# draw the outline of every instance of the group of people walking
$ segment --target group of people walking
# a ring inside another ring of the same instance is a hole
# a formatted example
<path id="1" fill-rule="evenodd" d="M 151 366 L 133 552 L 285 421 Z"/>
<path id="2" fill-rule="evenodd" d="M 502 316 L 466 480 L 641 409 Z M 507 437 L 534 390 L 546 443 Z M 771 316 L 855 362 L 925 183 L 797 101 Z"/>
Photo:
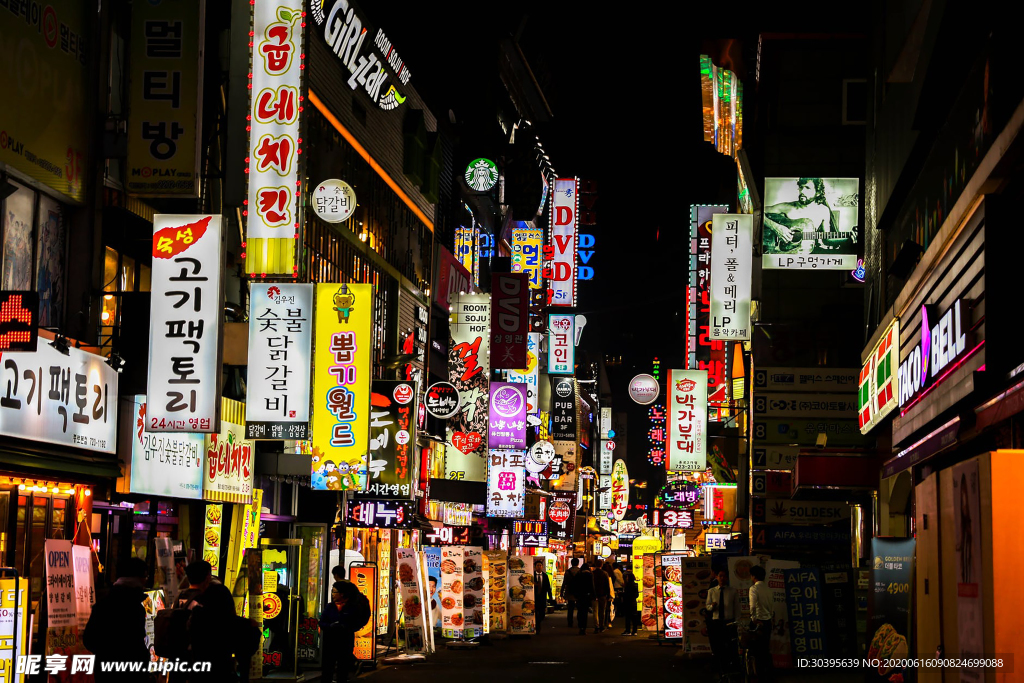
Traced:
<path id="1" fill-rule="evenodd" d="M 614 615 L 624 614 L 625 629 L 622 635 L 636 635 L 639 624 L 639 617 L 637 609 L 638 586 L 631 570 L 623 571 L 620 563 L 603 562 L 599 559 L 581 563 L 580 558 L 573 558 L 563 577 L 560 595 L 567 603 L 567 625 L 571 628 L 575 617 L 581 635 L 586 634 L 589 612 L 594 614 L 594 634 L 612 628 Z"/>

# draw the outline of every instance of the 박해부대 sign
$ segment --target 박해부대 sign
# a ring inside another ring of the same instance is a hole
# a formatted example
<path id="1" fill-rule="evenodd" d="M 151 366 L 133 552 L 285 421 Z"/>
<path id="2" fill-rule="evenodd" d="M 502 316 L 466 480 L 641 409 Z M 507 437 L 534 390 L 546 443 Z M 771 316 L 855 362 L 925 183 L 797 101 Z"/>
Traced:
<path id="1" fill-rule="evenodd" d="M 707 411 L 707 371 L 671 369 L 668 378 L 668 399 L 666 408 L 668 413 L 668 471 L 689 471 L 704 470 L 707 465 L 707 435 L 706 431 Z"/>
<path id="2" fill-rule="evenodd" d="M 221 351 L 220 336 L 223 319 L 223 301 L 221 283 L 223 252 L 221 217 L 216 215 L 182 215 L 156 214 L 154 220 L 148 392 L 149 399 L 146 432 L 215 432 L 218 428 L 221 388 Z"/>
<path id="3" fill-rule="evenodd" d="M 713 218 L 711 264 L 710 339 L 750 340 L 750 310 L 751 304 L 753 216 L 749 214 L 716 214 Z"/>

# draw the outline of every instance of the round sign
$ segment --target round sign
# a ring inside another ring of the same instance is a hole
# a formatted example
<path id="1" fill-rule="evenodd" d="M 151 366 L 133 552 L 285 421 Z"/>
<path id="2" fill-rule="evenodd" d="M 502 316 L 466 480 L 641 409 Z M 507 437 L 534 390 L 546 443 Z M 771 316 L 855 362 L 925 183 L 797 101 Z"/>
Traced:
<path id="1" fill-rule="evenodd" d="M 569 518 L 571 514 L 571 510 L 568 504 L 564 501 L 559 500 L 552 504 L 548 511 L 548 515 L 551 521 L 557 524 L 564 524 Z"/>
<path id="2" fill-rule="evenodd" d="M 283 607 L 281 598 L 275 593 L 267 593 L 262 596 L 263 620 L 270 620 L 276 618 L 281 612 Z"/>
<path id="3" fill-rule="evenodd" d="M 478 158 L 468 164 L 465 171 L 465 180 L 468 187 L 473 190 L 480 192 L 488 191 L 494 187 L 498 179 L 498 171 L 494 162 L 485 158 Z"/>
<path id="4" fill-rule="evenodd" d="M 311 202 L 316 213 L 322 220 L 331 223 L 338 223 L 348 220 L 353 214 L 356 207 L 356 195 L 352 187 L 345 182 L 337 179 L 330 179 L 322 182 L 316 187 L 311 196 Z"/>
<path id="5" fill-rule="evenodd" d="M 643 405 L 648 405 L 654 402 L 660 396 L 660 385 L 650 374 L 639 374 L 630 381 L 629 388 L 629 394 L 631 399 L 638 404 Z"/>
<path id="6" fill-rule="evenodd" d="M 410 435 L 408 431 L 404 430 L 400 430 L 396 432 L 395 441 L 400 445 L 404 445 L 408 443 L 410 439 Z"/>
<path id="7" fill-rule="evenodd" d="M 565 378 L 558 380 L 555 386 L 555 393 L 560 398 L 567 398 L 573 393 L 573 380 Z"/>
<path id="8" fill-rule="evenodd" d="M 555 458 L 555 449 L 552 443 L 548 441 L 538 441 L 532 446 L 528 452 L 528 456 L 525 461 L 526 469 L 533 474 L 538 474 L 546 469 Z"/>
<path id="9" fill-rule="evenodd" d="M 457 414 L 461 403 L 459 392 L 453 384 L 446 382 L 440 382 L 428 387 L 424 397 L 424 407 L 429 414 L 439 419 L 448 419 Z"/>
<path id="10" fill-rule="evenodd" d="M 516 418 L 520 416 L 523 411 L 525 403 L 524 392 L 512 384 L 507 384 L 496 389 L 491 396 L 491 409 L 496 413 L 502 417 L 509 418 Z"/>
<path id="11" fill-rule="evenodd" d="M 603 442 L 605 445 L 606 450 L 610 451 L 614 451 L 616 447 L 616 445 L 614 441 L 609 440 Z"/>
<path id="12" fill-rule="evenodd" d="M 412 400 L 414 393 L 413 386 L 403 383 L 395 386 L 393 393 L 393 397 L 397 403 L 403 405 L 407 404 Z"/>

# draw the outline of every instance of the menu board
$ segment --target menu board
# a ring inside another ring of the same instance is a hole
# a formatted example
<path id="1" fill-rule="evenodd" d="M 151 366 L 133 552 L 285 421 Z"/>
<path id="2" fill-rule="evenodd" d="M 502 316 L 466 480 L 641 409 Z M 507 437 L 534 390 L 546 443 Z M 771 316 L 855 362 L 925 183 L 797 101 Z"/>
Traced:
<path id="1" fill-rule="evenodd" d="M 482 555 L 482 561 L 483 567 L 481 573 L 482 582 L 484 588 L 482 592 L 483 612 L 483 628 L 484 634 L 490 633 L 490 610 L 489 587 L 490 565 L 486 553 Z"/>
<path id="2" fill-rule="evenodd" d="M 410 652 L 423 652 L 427 651 L 426 645 L 423 586 L 422 577 L 416 551 L 410 548 L 396 548 L 397 573 L 400 587 L 401 610 L 404 615 L 406 646 Z"/>
<path id="3" fill-rule="evenodd" d="M 653 632 L 657 630 L 656 604 L 655 587 L 656 583 L 655 574 L 655 559 L 653 554 L 644 554 L 642 558 L 642 580 L 641 603 L 641 623 L 644 629 Z"/>
<path id="4" fill-rule="evenodd" d="M 654 616 L 656 620 L 656 629 L 659 634 L 663 634 L 665 630 L 664 595 L 664 576 L 661 553 L 654 554 L 654 577 L 655 581 L 654 590 Z"/>
<path id="5" fill-rule="evenodd" d="M 349 579 L 368 600 L 371 608 L 371 615 L 376 614 L 377 604 L 377 568 L 367 565 L 350 565 L 349 570 Z M 357 660 L 364 661 L 374 661 L 376 654 L 376 638 L 375 619 L 371 617 L 364 626 L 355 633 L 355 644 L 353 652 Z"/>
<path id="6" fill-rule="evenodd" d="M 775 560 L 769 560 L 766 564 L 766 582 L 773 593 L 773 606 L 772 613 L 774 626 L 771 634 L 769 646 L 774 666 L 781 669 L 793 667 L 793 663 L 788 616 L 785 575 L 785 570 L 799 568 L 801 564 L 797 561 Z"/>
<path id="7" fill-rule="evenodd" d="M 487 584 L 489 613 L 489 628 L 491 632 L 505 632 L 508 628 L 507 594 L 508 582 L 508 559 L 504 551 L 498 550 L 492 550 L 485 553 L 488 566 Z"/>
<path id="8" fill-rule="evenodd" d="M 661 574 L 661 603 L 664 622 L 664 633 L 666 638 L 673 639 L 681 639 L 684 634 L 684 626 L 682 580 L 682 555 L 664 554 L 660 556 Z"/>
<path id="9" fill-rule="evenodd" d="M 453 546 L 442 548 L 440 570 L 441 584 L 440 588 L 441 620 L 442 636 L 449 638 L 462 638 L 464 623 L 464 609 L 463 605 L 464 587 L 463 577 L 464 565 L 464 551 L 462 547 Z"/>
<path id="10" fill-rule="evenodd" d="M 684 558 L 682 562 L 683 604 L 685 625 L 684 627 L 687 651 L 692 654 L 707 655 L 712 654 L 707 626 L 704 617 L 709 585 L 712 574 L 710 557 L 700 557 L 698 558 Z"/>
<path id="11" fill-rule="evenodd" d="M 534 597 L 534 579 L 532 569 L 532 555 L 512 555 L 508 561 L 508 591 L 510 606 L 509 632 L 513 634 L 531 634 L 535 632 L 536 607 Z"/>
<path id="12" fill-rule="evenodd" d="M 463 600 L 464 615 L 466 624 L 465 631 L 465 638 L 474 638 L 484 634 L 484 580 L 482 575 L 483 555 L 482 547 L 464 547 L 463 566 L 464 595 Z"/>
<path id="13" fill-rule="evenodd" d="M 642 612 L 643 606 L 643 555 L 634 555 L 632 558 L 632 571 L 638 587 L 636 603 L 636 608 L 637 612 Z"/>
<path id="14" fill-rule="evenodd" d="M 217 576 L 219 572 L 220 551 L 223 508 L 223 503 L 207 503 L 204 521 L 203 552 L 203 559 L 211 565 L 213 575 Z"/>
<path id="15" fill-rule="evenodd" d="M 441 547 L 425 547 L 422 552 L 424 556 L 427 580 L 425 596 L 430 608 L 430 612 L 434 627 L 441 628 L 440 587 L 441 583 L 440 579 L 441 551 Z"/>

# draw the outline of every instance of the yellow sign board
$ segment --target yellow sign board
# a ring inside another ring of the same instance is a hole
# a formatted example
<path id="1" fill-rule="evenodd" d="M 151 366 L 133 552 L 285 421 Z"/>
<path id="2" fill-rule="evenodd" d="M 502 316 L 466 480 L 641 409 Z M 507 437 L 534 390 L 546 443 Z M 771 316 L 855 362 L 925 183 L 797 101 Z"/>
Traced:
<path id="1" fill-rule="evenodd" d="M 0 579 L 0 681 L 15 683 L 24 683 L 24 674 L 15 674 L 17 656 L 27 654 L 29 645 L 28 632 L 28 622 L 31 617 L 31 608 L 27 579 Z M 17 633 L 13 632 L 15 615 L 17 619 Z"/>

